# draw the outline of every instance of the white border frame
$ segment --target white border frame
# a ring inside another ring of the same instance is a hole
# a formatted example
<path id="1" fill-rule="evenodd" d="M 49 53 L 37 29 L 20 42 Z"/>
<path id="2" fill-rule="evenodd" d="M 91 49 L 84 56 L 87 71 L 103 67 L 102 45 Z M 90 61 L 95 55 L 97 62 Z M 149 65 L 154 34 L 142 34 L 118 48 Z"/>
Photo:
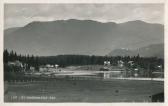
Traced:
<path id="1" fill-rule="evenodd" d="M 168 93 L 168 68 L 167 70 L 168 62 L 168 55 L 167 50 L 168 46 L 166 41 L 168 41 L 167 33 L 168 31 L 168 27 L 167 29 L 168 23 L 168 4 L 168 0 L 0 0 L 0 44 L 1 42 L 0 49 L 0 86 L 0 106 L 21 106 L 23 105 L 28 106 L 30 105 L 35 106 L 39 105 L 40 106 L 53 106 L 57 105 L 62 106 L 68 105 L 79 106 L 77 105 L 84 106 L 89 106 L 91 105 L 96 106 L 94 105 L 101 106 L 99 105 L 104 106 L 135 106 L 133 105 L 140 106 L 150 106 L 148 105 L 157 106 L 167 106 L 168 104 L 168 97 L 167 99 Z M 164 84 L 165 88 L 165 102 L 163 103 L 4 103 L 4 95 L 3 90 L 4 92 L 3 85 L 3 38 L 4 24 L 3 19 L 4 21 L 4 4 L 7 3 L 28 3 L 118 3 L 116 4 L 121 3 L 161 3 L 165 4 L 165 9 L 164 13 L 165 13 L 164 19 L 165 31 L 164 37 L 165 51 L 165 80 Z"/>

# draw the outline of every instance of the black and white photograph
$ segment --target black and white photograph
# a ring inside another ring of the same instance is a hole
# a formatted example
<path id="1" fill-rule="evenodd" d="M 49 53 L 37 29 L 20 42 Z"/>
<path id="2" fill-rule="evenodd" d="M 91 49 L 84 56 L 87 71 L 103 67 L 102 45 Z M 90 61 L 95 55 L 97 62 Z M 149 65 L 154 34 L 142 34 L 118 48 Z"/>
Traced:
<path id="1" fill-rule="evenodd" d="M 165 79 L 164 37 L 164 3 L 82 3 L 4 3 L 4 19 L 3 46 L 3 67 L 4 99 L 3 97 L 5 103 L 126 103 L 156 103 L 154 102 L 165 103 L 165 90 L 164 85 Z"/>

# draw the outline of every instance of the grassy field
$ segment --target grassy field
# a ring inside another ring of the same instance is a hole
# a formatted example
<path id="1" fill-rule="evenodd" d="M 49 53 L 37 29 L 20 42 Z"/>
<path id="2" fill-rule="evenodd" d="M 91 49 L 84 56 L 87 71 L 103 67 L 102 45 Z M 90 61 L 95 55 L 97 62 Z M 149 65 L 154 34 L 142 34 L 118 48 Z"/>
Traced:
<path id="1" fill-rule="evenodd" d="M 5 102 L 150 102 L 150 96 L 157 93 L 165 91 L 164 90 L 164 82 L 154 81 L 143 81 L 127 80 L 123 80 L 117 79 L 119 80 L 112 79 L 114 80 L 60 80 L 50 81 L 44 82 L 46 81 L 40 82 L 11 82 L 5 83 L 6 88 L 7 86 L 7 91 L 5 94 Z"/>

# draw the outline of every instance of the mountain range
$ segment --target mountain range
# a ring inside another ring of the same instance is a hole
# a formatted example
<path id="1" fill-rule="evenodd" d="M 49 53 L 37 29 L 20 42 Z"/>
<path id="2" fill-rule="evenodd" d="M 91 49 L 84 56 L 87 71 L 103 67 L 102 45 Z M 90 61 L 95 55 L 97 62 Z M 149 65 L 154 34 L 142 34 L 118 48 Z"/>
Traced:
<path id="1" fill-rule="evenodd" d="M 72 54 L 95 55 L 115 55 L 121 53 L 121 49 L 120 52 L 116 52 L 118 49 L 123 48 L 134 49 L 138 49 L 154 44 L 163 44 L 164 38 L 164 26 L 160 24 L 153 24 L 144 22 L 139 20 L 131 21 L 123 23 L 118 23 L 110 22 L 104 23 L 91 20 L 84 20 L 70 19 L 68 20 L 60 20 L 45 22 L 34 21 L 22 27 L 11 28 L 4 30 L 4 48 L 9 50 L 13 50 L 18 53 L 25 54 L 30 54 L 42 56 L 47 56 L 63 54 Z M 152 50 L 154 52 L 153 48 L 150 52 L 150 54 Z"/>

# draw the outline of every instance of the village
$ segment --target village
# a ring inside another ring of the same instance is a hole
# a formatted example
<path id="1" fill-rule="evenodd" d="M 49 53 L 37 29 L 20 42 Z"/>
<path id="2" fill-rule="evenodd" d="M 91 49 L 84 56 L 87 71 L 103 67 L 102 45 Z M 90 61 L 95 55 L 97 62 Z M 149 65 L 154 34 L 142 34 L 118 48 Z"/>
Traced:
<path id="1" fill-rule="evenodd" d="M 30 67 L 28 70 L 26 68 L 27 64 L 23 64 L 23 63 L 17 60 L 13 62 L 8 62 L 8 67 L 18 67 L 23 73 L 24 71 L 24 76 L 31 77 L 35 77 L 60 78 L 79 78 L 77 79 L 85 78 L 89 79 L 90 78 L 94 78 L 111 79 L 118 78 L 122 79 L 126 79 L 149 80 L 153 79 L 158 80 L 163 80 L 164 75 L 163 72 L 162 66 L 160 65 L 157 66 L 157 70 L 147 72 L 147 71 L 140 67 L 132 67 L 134 66 L 134 62 L 132 61 L 130 61 L 126 64 L 129 64 L 129 66 L 125 66 L 125 63 L 121 60 L 120 59 L 117 63 L 117 66 L 113 66 L 110 61 L 103 61 L 105 62 L 101 65 L 92 65 L 74 66 L 61 67 L 57 64 L 53 65 L 49 64 L 39 66 L 39 68 L 37 71 L 35 67 L 31 66 Z"/>

